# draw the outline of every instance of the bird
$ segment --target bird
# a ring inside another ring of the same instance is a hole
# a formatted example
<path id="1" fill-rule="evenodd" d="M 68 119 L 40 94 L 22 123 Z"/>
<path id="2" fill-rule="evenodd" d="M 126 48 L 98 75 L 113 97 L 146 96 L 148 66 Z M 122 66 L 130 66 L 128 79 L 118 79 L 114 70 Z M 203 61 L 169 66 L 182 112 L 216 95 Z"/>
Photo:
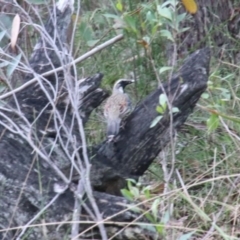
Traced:
<path id="1" fill-rule="evenodd" d="M 116 135 L 118 134 L 120 128 L 120 124 L 123 118 L 130 112 L 132 108 L 131 101 L 128 95 L 124 91 L 125 87 L 130 84 L 134 82 L 134 80 L 132 79 L 118 79 L 120 80 L 116 81 L 113 87 L 112 94 L 107 100 L 104 106 L 104 115 L 106 119 L 107 123 L 107 136 L 110 140 L 111 139 Z"/>

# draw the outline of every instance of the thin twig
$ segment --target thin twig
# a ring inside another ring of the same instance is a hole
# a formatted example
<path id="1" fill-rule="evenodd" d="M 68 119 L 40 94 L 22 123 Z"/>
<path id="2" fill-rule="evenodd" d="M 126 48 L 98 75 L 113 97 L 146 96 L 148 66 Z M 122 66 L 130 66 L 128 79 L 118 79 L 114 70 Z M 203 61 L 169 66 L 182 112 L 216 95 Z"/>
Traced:
<path id="1" fill-rule="evenodd" d="M 17 240 L 21 240 L 21 238 L 26 231 L 28 227 L 29 228 L 31 224 L 32 223 L 37 219 L 52 205 L 58 198 L 61 194 L 56 194 L 58 195 L 55 195 L 53 199 L 43 208 L 27 223 L 23 228 L 21 233 L 20 234 L 16 239 Z"/>
<path id="2" fill-rule="evenodd" d="M 123 35 L 121 34 L 115 37 L 96 47 L 90 51 L 86 53 L 85 54 L 69 63 L 57 68 L 41 74 L 42 77 L 47 76 L 48 76 L 62 70 L 66 67 L 69 67 L 73 65 L 81 62 L 92 56 L 98 52 L 111 45 L 123 39 Z M 31 85 L 37 81 L 37 77 L 34 77 L 34 78 L 30 80 L 26 83 L 19 87 L 15 89 L 0 96 L 0 100 L 3 99 L 4 99 L 10 96 L 14 93 L 20 92 L 21 91 L 27 87 Z M 38 76 L 40 76 L 39 74 Z M 32 72 L 33 74 L 33 71 Z"/>
<path id="3" fill-rule="evenodd" d="M 77 239 L 75 240 L 79 239 L 75 237 L 77 237 L 79 233 L 80 223 L 80 218 L 81 206 L 82 198 L 84 194 L 85 190 L 84 188 L 84 184 L 83 177 L 86 175 L 82 175 L 82 178 L 79 180 L 77 188 L 77 192 L 78 198 L 75 198 L 74 209 L 72 219 L 73 223 L 71 229 L 71 239 Z"/>

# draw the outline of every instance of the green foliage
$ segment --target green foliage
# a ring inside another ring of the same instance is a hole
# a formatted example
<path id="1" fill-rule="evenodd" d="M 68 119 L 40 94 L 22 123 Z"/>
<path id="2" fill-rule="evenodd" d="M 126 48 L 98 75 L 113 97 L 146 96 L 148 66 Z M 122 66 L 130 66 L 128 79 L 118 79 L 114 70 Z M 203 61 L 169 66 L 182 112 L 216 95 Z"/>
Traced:
<path id="1" fill-rule="evenodd" d="M 185 240 L 195 238 L 201 239 L 214 228 L 213 239 L 235 239 L 233 229 L 238 228 L 233 224 L 239 214 L 238 207 L 240 203 L 238 190 L 240 166 L 239 155 L 240 144 L 239 140 L 240 124 L 240 76 L 240 70 L 238 65 L 230 61 L 230 52 L 222 50 L 223 54 L 227 52 L 229 58 L 227 62 L 213 57 L 208 87 L 194 111 L 178 134 L 178 138 L 172 150 L 164 149 L 164 157 L 159 157 L 150 167 L 150 171 L 143 177 L 150 180 L 146 187 L 132 180 L 128 180 L 128 187 L 122 190 L 122 194 L 129 200 L 143 202 L 147 206 L 133 206 L 134 211 L 142 213 L 153 224 L 142 227 L 153 230 L 166 237 L 169 231 L 181 231 L 179 235 L 170 239 Z M 192 17 L 184 12 L 179 14 L 180 1 L 171 0 L 167 1 L 142 1 L 132 0 L 92 1 L 84 0 L 81 7 L 83 12 L 76 21 L 74 57 L 81 56 L 99 44 L 103 43 L 118 34 L 124 34 L 124 39 L 81 63 L 78 69 L 79 78 L 99 72 L 104 73 L 103 88 L 110 90 L 117 79 L 124 77 L 137 79 L 134 88 L 129 90 L 134 103 L 138 103 L 159 86 L 156 73 L 161 76 L 161 82 L 167 80 L 178 63 L 170 65 L 166 56 L 167 44 L 175 44 L 178 49 L 178 35 L 188 30 L 182 23 Z M 105 125 L 101 109 L 96 109 L 91 116 L 91 120 L 85 128 L 89 146 L 100 143 L 105 137 Z M 179 170 L 183 184 L 177 179 L 175 185 L 171 182 L 172 191 L 154 194 L 151 190 L 151 182 L 164 182 L 166 169 L 171 168 L 174 161 L 175 169 Z M 7 46 L 12 22 L 12 16 L 1 12 L 0 17 L 0 48 Z M 156 126 L 162 118 L 165 112 L 176 113 L 180 110 L 173 106 L 169 111 L 168 101 L 165 94 L 160 94 L 156 109 L 158 116 L 152 121 L 151 127 Z M 0 79 L 4 70 L 9 78 L 19 65 L 21 54 L 14 59 L 0 59 Z M 172 219 L 177 220 L 186 217 L 179 229 L 174 225 L 169 225 Z M 33 4 L 43 4 L 44 0 L 27 0 Z M 166 164 L 164 171 L 160 163 L 165 156 Z M 0 80 L 0 91 L 4 91 L 6 87 Z M 232 50 L 239 52 L 239 46 Z M 172 203 L 172 212 L 169 207 Z M 208 37 L 213 33 L 209 32 Z"/>
<path id="2" fill-rule="evenodd" d="M 216 130 L 219 125 L 219 119 L 218 115 L 214 114 L 213 113 L 207 121 L 207 126 L 209 131 L 211 132 L 215 130 Z"/>
<path id="3" fill-rule="evenodd" d="M 22 55 L 23 54 L 21 54 L 17 55 L 8 65 L 7 70 L 7 77 L 9 78 L 13 73 L 16 69 L 18 65 L 20 62 Z"/>
<path id="4" fill-rule="evenodd" d="M 6 34 L 6 33 L 5 29 L 4 31 L 1 31 L 0 34 L 0 42 Z"/>
<path id="5" fill-rule="evenodd" d="M 133 179 L 128 179 L 127 185 L 127 189 L 122 189 L 121 192 L 125 198 L 126 197 L 129 200 L 133 201 L 135 199 L 139 198 L 140 192 L 139 193 L 139 188 L 133 185 L 137 184 L 135 183 L 137 182 Z"/>
<path id="6" fill-rule="evenodd" d="M 121 190 L 122 195 L 126 198 L 131 201 L 135 201 L 145 198 L 143 199 L 149 200 L 149 207 L 150 211 L 146 211 L 140 208 L 135 206 L 130 206 L 132 207 L 130 208 L 139 213 L 144 213 L 145 217 L 153 224 L 155 231 L 162 235 L 164 232 L 164 225 L 163 223 L 159 221 L 159 210 L 160 198 L 154 198 L 153 194 L 150 193 L 150 186 L 143 187 L 141 184 L 132 179 L 128 179 L 127 186 L 127 188 Z M 148 230 L 152 230 L 152 226 L 151 228 Z M 152 198 L 154 199 L 152 202 Z M 146 226 L 143 227 L 146 228 Z M 150 227 L 149 225 L 148 228 Z"/>
<path id="7" fill-rule="evenodd" d="M 239 158 L 240 106 L 239 97 L 240 73 L 239 66 L 221 61 L 213 57 L 208 86 L 192 115 L 188 118 L 187 123 L 178 133 L 178 137 L 175 148 L 164 151 L 167 164 L 163 172 L 159 158 L 150 168 L 151 172 L 147 173 L 145 177 L 149 177 L 151 182 L 163 182 L 166 169 L 171 168 L 173 160 L 172 155 L 175 154 L 175 169 L 179 170 L 184 186 L 181 186 L 178 179 L 173 187 L 174 190 L 164 194 L 160 193 L 155 195 L 150 191 L 151 183 L 144 187 L 133 180 L 128 180 L 128 187 L 122 190 L 122 194 L 130 201 L 143 201 L 148 204 L 144 211 L 139 205 L 134 207 L 134 211 L 143 213 L 149 220 L 161 236 L 167 235 L 166 224 L 168 224 L 168 231 L 177 231 L 175 226 L 169 226 L 169 222 L 173 219 L 180 219 L 186 217 L 181 226 L 177 237 L 171 239 L 185 240 L 195 238 L 201 239 L 214 228 L 213 239 L 233 239 L 231 231 L 234 227 L 232 223 L 236 216 L 230 213 L 238 212 L 239 200 L 237 175 L 239 178 L 240 164 Z M 84 62 L 78 70 L 80 75 L 85 74 L 90 75 L 99 71 L 104 73 L 103 88 L 110 90 L 114 81 L 119 78 L 132 76 L 136 79 L 135 88 L 129 93 L 135 103 L 140 101 L 147 95 L 158 87 L 156 71 L 161 77 L 163 83 L 173 71 L 176 65 L 168 65 L 166 54 L 167 43 L 177 44 L 179 34 L 189 30 L 182 23 L 192 17 L 184 12 L 179 14 L 177 11 L 179 7 L 180 1 L 157 1 L 115 0 L 117 1 L 99 2 L 84 1 L 89 5 L 81 16 L 76 32 L 75 56 L 80 56 L 99 44 L 119 34 L 124 34 L 124 39 L 113 46 L 108 47 Z M 86 130 L 89 145 L 99 143 L 101 139 L 105 137 L 104 131 L 105 125 L 101 116 L 101 110 L 96 110 L 92 116 Z M 169 108 L 165 94 L 160 94 L 156 109 L 158 116 L 153 120 L 151 127 L 155 127 Z M 169 113 L 176 113 L 180 110 L 173 107 Z M 165 205 L 165 209 L 159 212 L 160 205 Z M 169 204 L 173 204 L 172 213 L 168 208 Z M 225 238 L 225 231 L 229 233 L 229 238 Z M 228 197 L 230 188 L 233 193 Z M 97 4 L 95 8 L 91 6 Z M 211 31 L 207 37 L 211 36 Z M 240 51 L 236 47 L 235 51 Z"/>
<path id="8" fill-rule="evenodd" d="M 185 13 L 176 15 L 177 1 L 168 1 L 164 4 L 160 3 L 155 3 L 147 4 L 136 1 L 131 2 L 118 0 L 112 2 L 112 6 L 108 8 L 103 4 L 98 10 L 93 13 L 86 13 L 81 18 L 81 22 L 78 34 L 80 39 L 77 41 L 79 46 L 76 50 L 78 55 L 87 50 L 87 48 L 108 39 L 116 33 L 123 33 L 125 40 L 120 42 L 112 48 L 102 51 L 99 55 L 95 57 L 96 64 L 94 66 L 98 68 L 105 73 L 105 83 L 110 85 L 118 78 L 131 74 L 134 68 L 134 74 L 139 80 L 137 83 L 138 95 L 135 97 L 137 101 L 157 86 L 156 78 L 153 67 L 150 63 L 150 58 L 154 59 L 156 66 L 164 66 L 165 56 L 165 52 L 158 49 L 164 48 L 165 43 L 170 39 L 174 41 L 174 33 L 184 31 L 180 27 L 180 22 L 184 21 Z M 93 66 L 87 62 L 84 63 L 84 68 L 90 71 Z M 165 69 L 160 67 L 160 72 L 164 72 L 173 68 L 165 65 Z M 113 65 L 116 59 L 122 59 L 117 64 Z M 107 54 L 111 50 L 111 55 Z M 107 59 L 104 61 L 101 59 Z"/>
<path id="9" fill-rule="evenodd" d="M 164 49 L 170 38 L 173 42 L 177 33 L 182 31 L 180 24 L 186 16 L 186 13 L 177 15 L 177 1 L 168 1 L 164 3 L 159 2 L 147 3 L 136 1 L 130 1 L 118 0 L 113 2 L 108 6 L 103 4 L 93 11 L 86 11 L 82 17 L 77 29 L 75 53 L 76 56 L 83 54 L 95 46 L 118 34 L 124 34 L 124 40 L 111 47 L 107 48 L 100 53 L 94 56 L 94 62 L 93 59 L 84 61 L 79 73 L 82 74 L 82 69 L 88 73 L 99 71 L 104 73 L 103 86 L 110 90 L 114 82 L 120 78 L 135 78 L 135 89 L 128 89 L 132 98 L 134 103 L 141 101 L 145 96 L 155 89 L 158 85 L 155 69 L 162 75 L 173 70 L 173 66 L 166 66 L 166 52 L 160 49 Z M 153 127 L 159 122 L 166 107 L 166 104 L 160 104 L 157 109 L 159 115 L 152 124 Z M 99 125 L 96 120 L 95 114 L 91 116 L 93 122 L 88 125 L 89 131 L 93 128 L 97 128 Z M 91 138 L 89 142 L 95 142 L 95 138 Z M 173 112 L 178 109 L 172 109 Z M 151 62 L 154 61 L 154 66 Z M 100 124 L 102 127 L 102 120 Z"/>
<path id="10" fill-rule="evenodd" d="M 0 13 L 0 47 L 3 48 L 5 47 L 9 40 L 11 26 L 12 24 L 13 17 L 12 17 L 5 13 Z"/>
<path id="11" fill-rule="evenodd" d="M 150 126 L 150 128 L 151 128 L 155 127 L 162 118 L 164 113 L 166 110 L 168 105 L 166 104 L 168 104 L 168 100 L 166 94 L 161 94 L 159 97 L 159 105 L 157 105 L 156 110 L 160 115 L 155 118 L 152 122 Z M 172 107 L 170 112 L 172 113 L 176 113 L 180 111 L 179 110 L 177 107 Z"/>

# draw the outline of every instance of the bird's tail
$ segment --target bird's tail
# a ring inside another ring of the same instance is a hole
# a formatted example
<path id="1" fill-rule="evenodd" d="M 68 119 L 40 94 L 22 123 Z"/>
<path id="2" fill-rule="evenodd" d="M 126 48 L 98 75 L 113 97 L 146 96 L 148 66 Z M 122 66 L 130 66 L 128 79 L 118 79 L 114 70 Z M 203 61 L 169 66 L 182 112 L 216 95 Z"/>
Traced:
<path id="1" fill-rule="evenodd" d="M 108 120 L 107 125 L 107 137 L 111 137 L 117 135 L 117 132 L 118 134 L 120 128 L 120 124 L 121 120 L 119 119 L 110 119 L 112 120 Z"/>

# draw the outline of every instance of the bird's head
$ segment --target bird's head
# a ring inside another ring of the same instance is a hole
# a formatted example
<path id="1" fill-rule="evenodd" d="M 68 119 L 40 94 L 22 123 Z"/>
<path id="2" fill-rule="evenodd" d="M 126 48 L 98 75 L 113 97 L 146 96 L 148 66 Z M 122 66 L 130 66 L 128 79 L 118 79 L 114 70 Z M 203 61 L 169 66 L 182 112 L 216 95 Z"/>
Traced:
<path id="1" fill-rule="evenodd" d="M 116 92 L 122 92 L 122 93 L 124 92 L 124 88 L 129 84 L 133 83 L 135 81 L 132 79 L 118 79 L 120 80 L 116 81 L 113 87 L 113 93 Z"/>

